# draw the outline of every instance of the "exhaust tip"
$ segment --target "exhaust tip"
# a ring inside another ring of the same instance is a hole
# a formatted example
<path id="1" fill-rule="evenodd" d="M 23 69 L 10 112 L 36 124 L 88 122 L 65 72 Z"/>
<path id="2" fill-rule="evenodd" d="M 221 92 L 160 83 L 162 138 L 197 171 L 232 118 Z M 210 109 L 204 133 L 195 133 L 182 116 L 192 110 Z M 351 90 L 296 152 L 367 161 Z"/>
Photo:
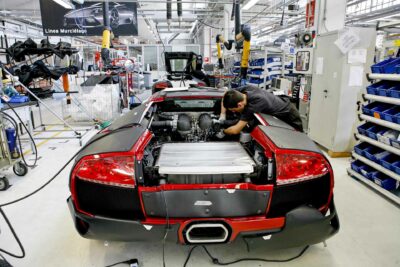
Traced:
<path id="1" fill-rule="evenodd" d="M 229 230 L 224 224 L 220 223 L 199 223 L 195 224 L 192 224 L 187 230 L 185 234 L 186 239 L 188 243 L 196 244 L 203 243 L 222 243 L 226 242 L 229 236 Z"/>

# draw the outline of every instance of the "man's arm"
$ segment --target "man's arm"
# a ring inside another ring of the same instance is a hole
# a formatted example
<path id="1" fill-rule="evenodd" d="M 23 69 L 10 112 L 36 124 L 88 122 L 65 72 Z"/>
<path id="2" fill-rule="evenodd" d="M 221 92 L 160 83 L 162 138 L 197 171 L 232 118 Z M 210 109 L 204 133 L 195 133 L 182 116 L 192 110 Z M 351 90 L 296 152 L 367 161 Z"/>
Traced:
<path id="1" fill-rule="evenodd" d="M 223 132 L 228 135 L 235 135 L 240 133 L 242 129 L 246 126 L 248 122 L 243 120 L 238 120 L 240 121 L 236 124 L 224 130 Z"/>

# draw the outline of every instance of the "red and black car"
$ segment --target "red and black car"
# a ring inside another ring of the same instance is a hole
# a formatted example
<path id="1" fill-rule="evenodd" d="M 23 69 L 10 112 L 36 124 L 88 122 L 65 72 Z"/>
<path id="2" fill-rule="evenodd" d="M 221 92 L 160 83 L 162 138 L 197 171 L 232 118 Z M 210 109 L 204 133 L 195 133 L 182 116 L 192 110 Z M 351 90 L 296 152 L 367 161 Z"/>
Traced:
<path id="1" fill-rule="evenodd" d="M 316 145 L 304 134 L 275 118 L 264 114 L 255 114 L 253 122 L 238 136 L 228 136 L 221 140 L 215 137 L 216 133 L 236 122 L 235 114 L 228 114 L 227 121 L 218 120 L 224 90 L 192 88 L 184 91 L 164 90 L 153 95 L 150 100 L 115 121 L 110 127 L 96 135 L 79 154 L 71 172 L 70 181 L 71 197 L 67 200 L 77 230 L 83 237 L 92 239 L 130 241 L 152 241 L 165 239 L 183 244 L 227 243 L 243 237 L 265 247 L 290 247 L 320 243 L 339 231 L 339 223 L 333 200 L 334 177 L 330 163 Z"/>

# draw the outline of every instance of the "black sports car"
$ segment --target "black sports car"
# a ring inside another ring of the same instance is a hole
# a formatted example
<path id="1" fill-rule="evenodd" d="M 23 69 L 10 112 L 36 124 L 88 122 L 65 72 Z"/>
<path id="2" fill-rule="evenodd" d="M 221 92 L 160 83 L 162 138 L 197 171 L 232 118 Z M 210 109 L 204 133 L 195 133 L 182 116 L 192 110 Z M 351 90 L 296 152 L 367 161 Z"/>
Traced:
<path id="1" fill-rule="evenodd" d="M 154 94 L 148 103 L 144 103 L 116 121 L 109 127 L 94 137 L 79 154 L 71 172 L 70 183 L 71 196 L 68 203 L 77 231 L 85 238 L 127 241 L 166 240 L 183 244 L 226 243 L 243 237 L 262 247 L 290 247 L 320 243 L 339 231 L 339 222 L 333 199 L 334 176 L 330 163 L 316 145 L 305 134 L 295 131 L 292 127 L 273 117 L 263 114 L 255 114 L 254 123 L 240 135 L 218 139 L 215 135 L 222 128 L 235 123 L 235 114 L 227 114 L 227 120 L 218 121 L 224 91 L 210 88 L 193 88 L 183 91 L 170 88 Z"/>
<path id="2" fill-rule="evenodd" d="M 103 20 L 103 11 L 101 2 L 90 6 L 78 9 L 71 11 L 64 15 L 64 27 L 78 27 L 83 29 L 88 28 L 100 27 L 104 25 Z M 112 2 L 109 7 L 110 24 L 111 28 L 115 29 L 122 25 L 132 24 L 136 24 L 137 19 L 134 12 L 123 4 Z"/>

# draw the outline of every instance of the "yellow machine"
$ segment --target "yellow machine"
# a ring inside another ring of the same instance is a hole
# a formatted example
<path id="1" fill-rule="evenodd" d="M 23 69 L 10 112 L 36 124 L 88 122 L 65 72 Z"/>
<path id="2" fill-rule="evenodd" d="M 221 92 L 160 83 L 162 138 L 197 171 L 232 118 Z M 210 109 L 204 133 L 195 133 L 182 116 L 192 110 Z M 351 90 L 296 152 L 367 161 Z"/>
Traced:
<path id="1" fill-rule="evenodd" d="M 248 64 L 250 52 L 251 29 L 249 25 L 241 25 L 240 16 L 240 0 L 235 0 L 233 8 L 233 12 L 235 15 L 235 34 L 236 48 L 238 51 L 243 47 L 241 61 L 240 79 L 245 80 L 247 76 Z M 219 70 L 224 68 L 223 60 L 222 47 L 223 44 L 229 51 L 232 48 L 233 40 L 225 41 L 221 34 L 218 34 L 216 37 L 218 64 Z"/>
<path id="2" fill-rule="evenodd" d="M 109 52 L 111 41 L 111 31 L 109 13 L 109 5 L 108 1 L 104 1 L 106 2 L 103 2 L 103 16 L 104 28 L 102 37 L 102 41 L 101 56 L 104 66 L 105 67 L 111 64 L 110 51 Z"/>

